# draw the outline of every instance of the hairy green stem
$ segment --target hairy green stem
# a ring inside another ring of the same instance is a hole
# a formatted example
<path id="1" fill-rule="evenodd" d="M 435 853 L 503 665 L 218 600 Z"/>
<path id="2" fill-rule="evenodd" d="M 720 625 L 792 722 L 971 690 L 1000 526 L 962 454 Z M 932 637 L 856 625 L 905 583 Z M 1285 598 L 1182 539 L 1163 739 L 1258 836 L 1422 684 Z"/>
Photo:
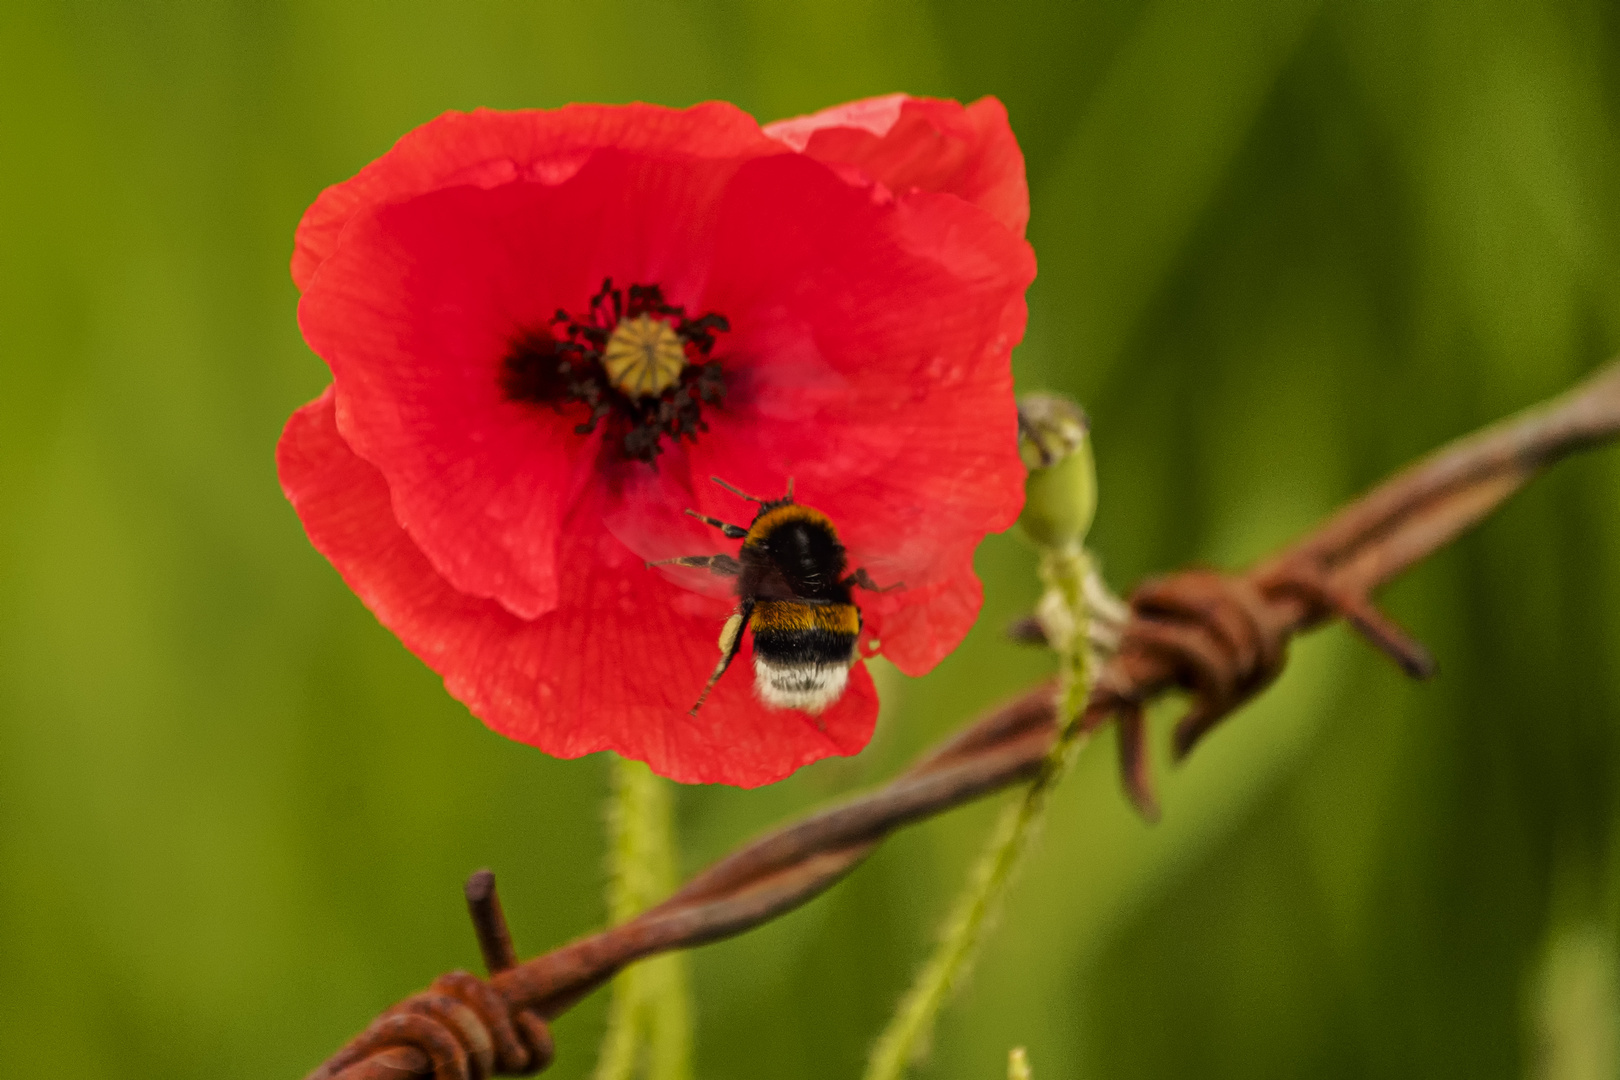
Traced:
<path id="1" fill-rule="evenodd" d="M 935 950 L 923 967 L 870 1054 L 865 1080 L 898 1080 L 928 1045 L 936 1016 L 953 990 L 968 973 L 984 936 L 998 911 L 1016 870 L 1040 827 L 1052 791 L 1073 766 L 1082 742 L 1081 713 L 1090 693 L 1091 669 L 1086 607 L 1083 588 L 1089 564 L 1086 552 L 1077 544 L 1042 550 L 1041 575 L 1047 591 L 1040 608 L 1046 635 L 1060 658 L 1058 702 L 1065 723 L 1041 772 L 1017 801 L 1004 809 L 966 885 L 954 902 Z"/>
<path id="2" fill-rule="evenodd" d="M 607 1027 L 594 1080 L 631 1080 L 638 1072 L 648 1080 L 690 1080 L 692 1029 L 689 985 L 684 954 L 676 952 L 641 961 L 614 978 Z M 671 785 L 638 761 L 614 759 L 608 817 L 610 877 L 607 896 L 610 922 L 620 924 L 670 895 L 677 882 L 677 864 L 672 821 Z"/>

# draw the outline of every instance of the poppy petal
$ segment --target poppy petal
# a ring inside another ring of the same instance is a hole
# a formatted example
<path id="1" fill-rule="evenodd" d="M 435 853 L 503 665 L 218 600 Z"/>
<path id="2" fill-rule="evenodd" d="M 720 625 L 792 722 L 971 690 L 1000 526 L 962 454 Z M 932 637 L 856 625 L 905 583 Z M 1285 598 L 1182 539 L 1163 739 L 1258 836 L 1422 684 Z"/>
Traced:
<path id="1" fill-rule="evenodd" d="M 818 161 L 854 167 L 898 194 L 916 190 L 953 194 L 983 208 L 1021 237 L 1028 222 L 1029 208 L 1023 156 L 1010 127 L 1004 105 L 994 97 L 984 97 L 968 106 L 952 101 L 895 94 L 843 104 L 809 115 L 767 124 L 765 134 Z"/>
<path id="2" fill-rule="evenodd" d="M 606 147 L 655 155 L 722 158 L 747 156 L 778 151 L 780 146 L 764 138 L 754 118 L 727 102 L 705 102 L 683 110 L 641 103 L 618 106 L 574 103 L 554 110 L 448 112 L 404 135 L 389 152 L 368 164 L 354 177 L 325 189 L 303 216 L 296 233 L 291 273 L 299 290 L 308 288 L 321 264 L 334 253 L 344 226 L 363 211 L 446 187 L 469 185 L 485 189 L 523 180 L 557 184 L 573 175 L 593 151 Z"/>
<path id="3" fill-rule="evenodd" d="M 503 389 L 503 362 L 519 336 L 545 330 L 558 308 L 582 309 L 604 280 L 664 282 L 676 295 L 695 291 L 708 262 L 703 206 L 718 199 L 738 165 L 733 161 L 702 162 L 678 168 L 615 151 L 601 151 L 560 186 L 525 182 L 488 190 L 456 186 L 367 213 L 351 223 L 341 246 L 300 302 L 300 323 L 307 341 L 331 366 L 338 389 L 338 423 L 351 448 L 385 472 L 397 517 L 443 575 L 464 592 L 498 600 L 514 613 L 531 619 L 554 606 L 557 595 L 556 543 L 559 527 L 591 473 L 602 434 L 583 437 L 574 429 L 589 413 L 508 400 Z"/>

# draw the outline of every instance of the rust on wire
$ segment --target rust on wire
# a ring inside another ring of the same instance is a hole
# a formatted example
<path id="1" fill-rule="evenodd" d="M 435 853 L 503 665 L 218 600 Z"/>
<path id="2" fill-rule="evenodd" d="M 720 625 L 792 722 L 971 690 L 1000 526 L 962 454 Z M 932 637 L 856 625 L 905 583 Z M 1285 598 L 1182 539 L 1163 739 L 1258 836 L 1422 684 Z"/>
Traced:
<path id="1" fill-rule="evenodd" d="M 1213 726 L 1277 679 L 1294 635 L 1342 617 L 1411 675 L 1426 678 L 1435 668 L 1426 651 L 1372 604 L 1371 592 L 1481 520 L 1543 468 L 1570 453 L 1613 439 L 1620 431 L 1620 365 L 1611 365 L 1560 398 L 1445 447 L 1410 466 L 1344 509 L 1299 542 L 1241 575 L 1196 569 L 1143 583 L 1134 593 L 1113 655 L 1103 667 L 1086 712 L 1087 726 L 1118 722 L 1122 775 L 1128 793 L 1146 814 L 1156 812 L 1147 765 L 1144 707 L 1156 695 L 1177 688 L 1190 692 L 1193 704 L 1173 735 L 1177 757 L 1184 756 Z M 547 1023 L 637 959 L 738 934 L 805 903 L 851 871 L 892 831 L 1036 775 L 1058 731 L 1051 684 L 1042 684 L 965 728 L 884 787 L 772 831 L 703 871 L 667 900 L 629 921 L 517 965 L 490 871 L 480 871 L 467 882 L 467 902 L 490 978 L 454 971 L 389 1010 L 314 1073 L 308 1080 L 396 1080 L 408 1076 L 463 1080 L 537 1072 L 553 1059 Z M 1033 637 L 1027 621 L 1017 631 Z"/>
<path id="2" fill-rule="evenodd" d="M 554 1058 L 554 1045 L 546 1020 L 534 1009 L 513 1003 L 493 985 L 462 970 L 438 977 L 428 989 L 392 1007 L 345 1048 L 310 1075 L 311 1079 L 341 1076 L 348 1080 L 396 1080 L 408 1076 L 431 1076 L 441 1080 L 478 1080 L 499 1075 L 522 1076 L 542 1071 Z M 493 872 L 487 869 L 474 872 L 464 887 L 469 911 L 489 975 L 493 977 L 517 966 L 517 958 L 498 896 Z"/>
<path id="3" fill-rule="evenodd" d="M 469 877 L 464 890 L 470 916 L 487 972 L 492 976 L 516 966 L 518 960 L 497 891 L 493 871 L 486 868 L 475 872 Z"/>
<path id="4" fill-rule="evenodd" d="M 1131 613 L 1114 656 L 1101 673 L 1085 717 L 1091 727 L 1113 719 L 1119 724 L 1122 779 L 1133 801 L 1148 817 L 1156 813 L 1142 732 L 1142 705 L 1168 689 L 1188 690 L 1193 703 L 1173 734 L 1176 757 L 1184 757 L 1213 726 L 1270 684 L 1283 668 L 1290 639 L 1340 616 L 1412 677 L 1427 678 L 1436 668 L 1427 651 L 1373 604 L 1370 593 L 1480 521 L 1545 467 L 1571 453 L 1613 439 L 1620 430 L 1620 365 L 1610 365 L 1562 396 L 1453 443 L 1417 461 L 1343 509 L 1304 539 L 1240 575 L 1194 569 L 1141 584 L 1130 598 Z"/>

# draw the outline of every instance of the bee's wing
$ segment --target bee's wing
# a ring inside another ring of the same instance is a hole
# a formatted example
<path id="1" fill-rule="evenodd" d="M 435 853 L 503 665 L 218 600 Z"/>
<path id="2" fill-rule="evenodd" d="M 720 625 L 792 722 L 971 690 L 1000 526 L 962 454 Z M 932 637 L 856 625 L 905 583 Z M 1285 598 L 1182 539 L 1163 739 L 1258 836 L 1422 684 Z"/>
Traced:
<path id="1" fill-rule="evenodd" d="M 706 569 L 712 574 L 723 577 L 737 577 L 741 571 L 741 565 L 738 560 L 727 554 L 713 554 L 715 555 L 682 556 L 648 562 L 649 567 L 672 565 Z"/>

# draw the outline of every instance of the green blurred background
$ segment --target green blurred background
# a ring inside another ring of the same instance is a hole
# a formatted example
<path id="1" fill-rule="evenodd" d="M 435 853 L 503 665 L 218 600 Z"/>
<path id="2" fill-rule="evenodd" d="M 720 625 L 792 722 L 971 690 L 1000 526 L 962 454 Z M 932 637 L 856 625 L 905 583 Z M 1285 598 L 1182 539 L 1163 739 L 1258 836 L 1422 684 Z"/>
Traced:
<path id="1" fill-rule="evenodd" d="M 1115 586 L 1192 561 L 1235 567 L 1274 547 L 1415 453 L 1563 388 L 1620 346 L 1620 15 L 1610 3 L 1417 0 L 1049 0 L 845 2 L 84 3 L 8 0 L 0 14 L 0 1072 L 10 1077 L 299 1078 L 385 1006 L 447 968 L 477 964 L 458 890 L 472 868 L 498 870 L 521 951 L 533 954 L 600 922 L 602 759 L 561 763 L 487 733 L 370 617 L 308 543 L 277 487 L 271 453 L 283 421 L 328 378 L 298 337 L 287 262 L 299 213 L 409 129 L 448 108 L 727 97 L 766 120 L 889 91 L 1005 100 L 1028 156 L 1039 277 L 1019 379 L 1077 393 L 1093 411 L 1104 501 L 1094 539 Z M 1119 797 L 1108 737 L 1082 758 L 974 980 L 947 1014 L 925 1077 L 991 1080 L 1026 1043 L 1037 1077 L 1594 1077 L 1614 1072 L 1615 817 L 1620 810 L 1620 456 L 1607 450 L 1561 466 L 1480 530 L 1388 590 L 1388 607 L 1435 650 L 1443 675 L 1419 687 L 1337 628 L 1302 642 L 1283 681 L 1172 774 L 1156 727 L 1166 820 L 1144 827 Z M 767 929 L 696 953 L 699 1077 L 853 1077 L 995 811 L 988 803 L 910 831 L 824 899 Z M 984 544 L 987 611 L 968 643 L 925 681 L 883 674 L 886 714 L 872 748 L 764 791 L 684 789 L 678 802 L 688 871 L 778 818 L 889 774 L 918 749 L 1043 671 L 1045 660 L 1002 642 L 999 629 L 1035 596 L 1032 554 L 1010 536 Z M 559 1079 L 588 1074 L 605 1017 L 602 994 L 559 1023 Z"/>

